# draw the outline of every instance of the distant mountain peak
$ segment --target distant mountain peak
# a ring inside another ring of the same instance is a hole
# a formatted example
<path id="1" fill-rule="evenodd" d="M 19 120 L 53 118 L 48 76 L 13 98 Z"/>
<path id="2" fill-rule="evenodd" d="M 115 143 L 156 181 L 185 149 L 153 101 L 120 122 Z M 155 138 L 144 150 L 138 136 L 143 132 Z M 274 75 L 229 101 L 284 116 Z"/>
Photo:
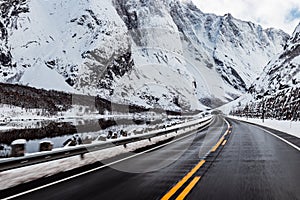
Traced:
<path id="1" fill-rule="evenodd" d="M 295 43 L 300 42 L 300 21 L 299 23 L 295 29 L 293 33 L 290 41 L 291 43 Z"/>
<path id="2" fill-rule="evenodd" d="M 225 18 L 232 19 L 233 17 L 231 13 L 226 13 L 224 16 Z"/>

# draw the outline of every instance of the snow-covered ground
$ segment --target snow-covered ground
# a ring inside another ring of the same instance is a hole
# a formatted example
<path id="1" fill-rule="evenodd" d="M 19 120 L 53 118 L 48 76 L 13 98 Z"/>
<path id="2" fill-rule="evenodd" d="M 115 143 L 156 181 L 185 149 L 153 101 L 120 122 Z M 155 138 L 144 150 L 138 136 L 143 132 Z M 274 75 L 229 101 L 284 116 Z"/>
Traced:
<path id="1" fill-rule="evenodd" d="M 77 125 L 79 120 L 93 120 L 113 118 L 122 118 L 131 119 L 136 115 L 132 113 L 110 113 L 108 112 L 103 115 L 98 113 L 96 110 L 92 110 L 87 106 L 72 105 L 72 108 L 66 111 L 60 112 L 54 115 L 49 114 L 49 112 L 43 109 L 31 109 L 23 108 L 16 106 L 4 104 L 0 104 L 0 120 L 2 119 L 9 118 L 9 123 L 4 126 L 0 126 L 0 131 L 6 131 L 15 129 L 34 128 L 41 128 L 41 122 L 45 121 L 64 122 L 69 122 L 73 124 L 73 125 Z M 153 113 L 143 113 L 143 117 L 161 118 L 163 116 Z"/>
<path id="2" fill-rule="evenodd" d="M 128 144 L 126 149 L 122 146 L 118 146 L 110 148 L 95 152 L 92 152 L 84 155 L 84 159 L 81 159 L 80 156 L 76 156 L 72 157 L 39 164 L 20 168 L 6 171 L 0 173 L 1 182 L 0 183 L 0 190 L 12 187 L 17 185 L 35 180 L 40 178 L 49 176 L 54 175 L 58 173 L 70 170 L 84 166 L 90 164 L 125 153 L 132 152 L 137 149 L 154 144 L 159 142 L 187 132 L 187 130 L 180 130 L 180 131 L 168 133 L 166 137 L 165 135 L 156 137 L 151 139 L 151 141 L 147 140 L 144 140 Z M 189 129 L 189 131 L 198 129 L 204 125 L 198 122 L 205 121 L 211 117 L 206 117 L 206 118 L 190 121 L 183 125 L 192 125 Z M 211 122 L 208 120 L 207 124 Z M 180 126 L 176 125 L 173 127 Z"/>
<path id="3" fill-rule="evenodd" d="M 89 118 L 89 120 L 91 116 L 97 117 L 101 116 L 95 111 L 90 111 L 88 106 L 86 106 L 72 105 L 72 108 L 68 110 L 63 112 L 59 112 L 55 115 L 50 115 L 48 111 L 44 109 L 31 109 L 23 108 L 16 106 L 5 104 L 0 104 L 0 112 L 1 110 L 0 118 L 3 117 L 9 117 L 12 121 L 29 120 L 53 120 L 58 119 L 63 117 L 66 118 Z M 103 119 L 103 117 L 105 116 L 101 115 Z"/>
<path id="4" fill-rule="evenodd" d="M 59 127 L 61 123 L 70 125 L 71 126 L 75 126 L 81 138 L 88 143 L 91 141 L 98 141 L 99 136 L 106 137 L 109 131 L 118 134 L 118 137 L 121 137 L 120 130 L 126 131 L 128 135 L 145 134 L 150 129 L 157 129 L 160 127 L 173 125 L 176 123 L 186 122 L 189 117 L 177 116 L 168 116 L 163 113 L 162 114 L 151 112 L 135 113 L 106 112 L 103 114 L 98 114 L 96 110 L 90 109 L 88 106 L 72 105 L 72 108 L 66 111 L 51 115 L 46 111 L 42 109 L 27 109 L 15 106 L 3 104 L 0 104 L 0 112 L 1 110 L 0 119 L 9 119 L 8 123 L 0 125 L 0 134 L 8 131 L 24 129 L 39 129 L 47 127 L 50 124 Z M 51 140 L 54 144 L 53 148 L 58 148 L 63 146 L 63 142 L 72 137 L 72 133 L 65 132 L 65 135 L 62 131 L 61 135 L 49 138 L 50 137 L 35 139 L 31 139 L 27 141 L 26 148 L 26 153 L 34 153 L 39 151 L 39 142 Z M 109 121 L 113 120 L 116 124 L 106 128 L 101 128 L 98 122 L 100 120 Z M 136 124 L 133 120 L 146 120 L 141 124 Z M 198 119 L 199 119 L 199 116 L 193 116 Z M 93 129 L 86 128 L 93 126 Z M 20 138 L 24 140 L 29 138 Z M 161 120 L 160 124 L 156 124 Z"/>
<path id="5" fill-rule="evenodd" d="M 254 123 L 260 125 L 281 131 L 297 137 L 300 138 L 300 122 L 298 121 L 284 121 L 272 119 L 265 119 L 263 123 L 262 120 L 263 119 L 249 118 L 243 117 L 229 116 L 229 117 L 243 121 L 248 122 Z"/>
<path id="6" fill-rule="evenodd" d="M 253 100 L 253 96 L 250 94 L 247 93 L 242 95 L 241 96 L 233 101 L 230 102 L 217 108 L 216 109 L 216 110 L 220 110 L 225 114 L 229 114 L 231 110 L 232 112 L 234 109 L 239 107 L 239 105 L 244 105 L 252 100 Z"/>

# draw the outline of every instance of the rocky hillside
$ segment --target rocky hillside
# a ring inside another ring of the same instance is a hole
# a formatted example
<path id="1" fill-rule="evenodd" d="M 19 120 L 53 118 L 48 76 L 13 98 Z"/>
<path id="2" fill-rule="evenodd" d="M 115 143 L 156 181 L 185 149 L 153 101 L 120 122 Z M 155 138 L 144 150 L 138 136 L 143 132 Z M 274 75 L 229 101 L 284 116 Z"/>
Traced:
<path id="1" fill-rule="evenodd" d="M 264 70 L 262 74 L 253 85 L 250 91 L 254 94 L 263 94 L 261 93 L 271 94 L 280 90 L 288 88 L 299 88 L 300 86 L 300 26 L 300 22 L 294 32 L 291 38 L 284 47 L 284 49 L 278 56 L 271 60 Z"/>
<path id="2" fill-rule="evenodd" d="M 259 99 L 252 100 L 245 102 L 239 106 L 235 107 L 230 112 L 231 115 L 256 118 L 265 118 L 281 120 L 287 120 L 300 121 L 300 87 L 296 88 L 288 88 L 284 89 L 272 94 L 266 95 L 258 95 Z"/>
<path id="3" fill-rule="evenodd" d="M 0 0 L 0 82 L 15 83 L 47 89 L 52 89 L 91 95 L 98 95 L 111 101 L 128 104 L 132 103 L 146 107 L 158 107 L 171 110 L 202 110 L 219 105 L 232 100 L 245 92 L 250 85 L 253 77 L 257 77 L 270 59 L 282 49 L 289 37 L 285 32 L 273 29 L 264 29 L 258 25 L 236 19 L 229 14 L 224 16 L 203 13 L 190 2 L 184 3 L 178 0 L 147 0 L 143 1 L 133 0 L 78 0 L 76 4 L 65 0 L 40 1 L 26 0 Z"/>
<path id="4" fill-rule="evenodd" d="M 191 3 L 182 3 L 179 1 L 144 1 L 141 3 L 135 0 L 127 1 L 118 0 L 114 1 L 115 7 L 130 31 L 130 34 L 134 42 L 134 52 L 133 57 L 137 66 L 150 66 L 151 70 L 157 68 L 158 71 L 165 71 L 175 77 L 179 73 L 181 78 L 186 77 L 186 86 L 191 85 L 188 89 L 191 94 L 193 90 L 191 82 L 195 82 L 196 87 L 194 91 L 196 97 L 203 104 L 207 106 L 216 106 L 234 99 L 246 91 L 252 82 L 253 76 L 257 77 L 272 56 L 281 50 L 288 38 L 288 35 L 281 31 L 273 29 L 263 30 L 261 26 L 249 22 L 245 22 L 235 19 L 229 14 L 222 17 L 210 14 L 204 14 Z M 137 69 L 149 79 L 144 81 L 160 83 L 156 74 L 155 79 L 146 71 L 147 67 Z M 135 81 L 128 86 L 130 87 L 135 84 Z"/>
<path id="5" fill-rule="evenodd" d="M 272 118 L 283 120 L 293 120 L 297 121 L 300 120 L 300 43 L 300 23 L 296 28 L 291 38 L 284 47 L 284 50 L 268 63 L 260 77 L 256 80 L 249 90 L 252 95 L 252 98 L 250 98 L 239 106 L 232 109 L 231 114 L 240 116 Z"/>

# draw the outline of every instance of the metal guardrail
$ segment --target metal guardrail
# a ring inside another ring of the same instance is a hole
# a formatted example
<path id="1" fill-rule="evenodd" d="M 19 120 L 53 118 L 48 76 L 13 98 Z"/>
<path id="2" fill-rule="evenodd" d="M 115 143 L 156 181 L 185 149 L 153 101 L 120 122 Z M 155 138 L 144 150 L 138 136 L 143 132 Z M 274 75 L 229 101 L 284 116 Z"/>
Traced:
<path id="1" fill-rule="evenodd" d="M 165 135 L 169 133 L 174 132 L 188 128 L 199 124 L 199 123 L 204 125 L 197 128 L 199 129 L 207 125 L 212 119 L 212 117 L 208 119 L 200 122 L 198 122 L 193 124 L 187 125 L 180 127 L 171 127 L 167 130 L 154 132 L 155 133 L 150 133 L 142 135 L 128 138 L 117 139 L 96 144 L 83 145 L 72 147 L 68 147 L 64 149 L 54 150 L 52 151 L 39 153 L 25 156 L 25 157 L 8 158 L 6 159 L 0 160 L 0 172 L 8 170 L 37 164 L 51 161 L 70 157 L 78 155 L 83 155 L 90 152 L 97 151 L 108 148 L 118 146 L 124 145 L 125 146 L 130 143 L 153 138 L 159 136 Z"/>

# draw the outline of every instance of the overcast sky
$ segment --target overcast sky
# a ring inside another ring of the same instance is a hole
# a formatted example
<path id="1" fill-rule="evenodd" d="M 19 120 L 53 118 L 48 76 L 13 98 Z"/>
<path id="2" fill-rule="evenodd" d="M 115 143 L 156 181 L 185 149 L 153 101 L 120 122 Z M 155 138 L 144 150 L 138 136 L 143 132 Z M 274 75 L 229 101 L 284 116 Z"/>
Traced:
<path id="1" fill-rule="evenodd" d="M 267 28 L 272 27 L 281 29 L 290 34 L 292 34 L 295 28 L 300 22 L 300 0 L 192 0 L 203 12 L 208 13 L 214 13 L 218 15 L 223 15 L 227 13 L 230 13 L 236 18 L 261 24 L 263 28 Z"/>

